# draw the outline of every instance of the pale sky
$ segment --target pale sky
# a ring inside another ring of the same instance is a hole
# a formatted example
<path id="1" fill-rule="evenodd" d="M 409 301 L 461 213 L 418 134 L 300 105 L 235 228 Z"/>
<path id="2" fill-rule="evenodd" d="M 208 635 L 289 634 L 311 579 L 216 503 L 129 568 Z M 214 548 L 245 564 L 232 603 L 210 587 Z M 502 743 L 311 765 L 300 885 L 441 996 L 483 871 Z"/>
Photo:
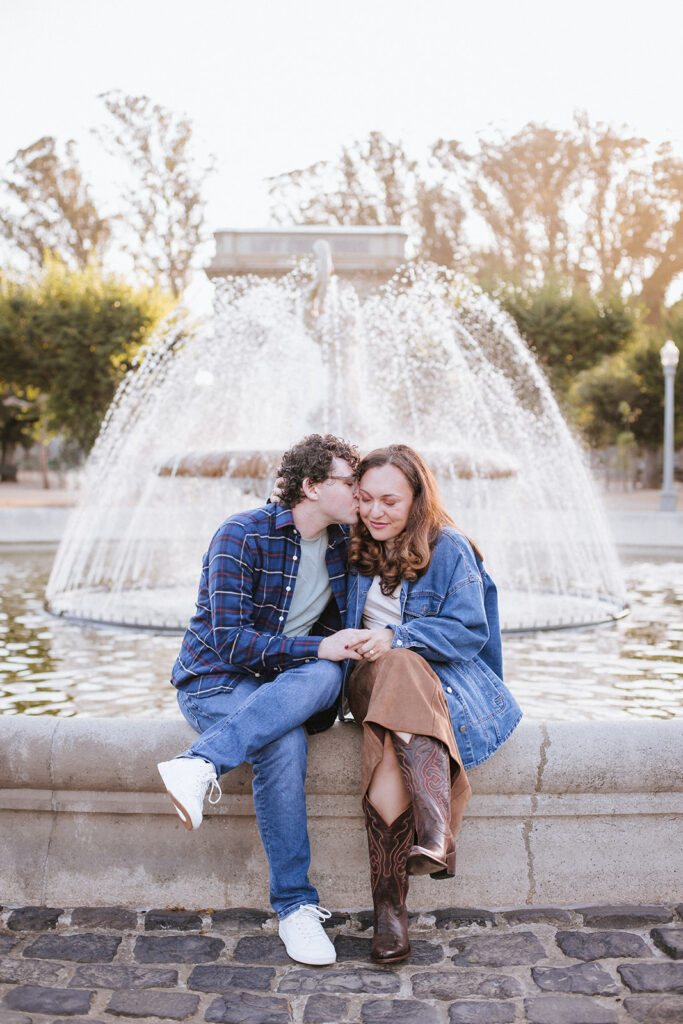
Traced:
<path id="1" fill-rule="evenodd" d="M 531 120 L 568 128 L 575 110 L 586 109 L 591 119 L 626 125 L 654 142 L 672 140 L 683 153 L 683 63 L 680 52 L 683 29 L 683 4 L 678 0 L 478 0 L 348 0 L 335 4 L 311 0 L 0 0 L 2 43 L 0 123 L 0 163 L 45 134 L 78 141 L 83 168 L 96 179 L 100 196 L 106 199 L 108 176 L 88 130 L 104 118 L 99 94 L 113 88 L 148 97 L 190 117 L 195 125 L 199 151 L 217 155 L 218 170 L 207 189 L 210 228 L 265 226 L 269 210 L 264 178 L 336 155 L 340 146 L 378 130 L 402 143 L 418 160 L 439 136 L 473 145 L 478 133 L 495 127 L 512 133 Z"/>

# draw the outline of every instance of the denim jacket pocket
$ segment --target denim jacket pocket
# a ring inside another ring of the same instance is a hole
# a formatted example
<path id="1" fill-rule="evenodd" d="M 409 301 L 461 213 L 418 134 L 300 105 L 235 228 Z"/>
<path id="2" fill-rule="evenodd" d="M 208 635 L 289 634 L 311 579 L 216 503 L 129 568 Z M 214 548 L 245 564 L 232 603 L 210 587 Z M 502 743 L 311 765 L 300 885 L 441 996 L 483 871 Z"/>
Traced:
<path id="1" fill-rule="evenodd" d="M 470 661 L 461 663 L 456 668 L 459 685 L 459 689 L 467 713 L 473 723 L 479 723 L 495 717 L 503 713 L 508 708 L 504 685 L 486 665 L 481 658 L 476 657 Z"/>
<path id="2" fill-rule="evenodd" d="M 443 598 L 432 591 L 424 590 L 413 590 L 408 593 L 403 612 L 403 617 L 404 621 L 418 617 L 431 616 L 439 615 L 443 605 Z"/>

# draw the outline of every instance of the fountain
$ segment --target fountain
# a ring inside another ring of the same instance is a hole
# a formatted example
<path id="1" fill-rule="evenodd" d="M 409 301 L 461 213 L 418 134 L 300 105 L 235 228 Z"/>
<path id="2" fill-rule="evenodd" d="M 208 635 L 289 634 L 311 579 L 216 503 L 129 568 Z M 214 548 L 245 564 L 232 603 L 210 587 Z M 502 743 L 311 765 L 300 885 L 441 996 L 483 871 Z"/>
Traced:
<path id="1" fill-rule="evenodd" d="M 212 321 L 191 328 L 182 320 L 171 321 L 150 341 L 117 394 L 87 466 L 81 502 L 72 517 L 55 561 L 45 600 L 51 612 L 73 618 L 162 630 L 182 630 L 192 611 L 201 556 L 214 530 L 227 514 L 262 503 L 267 498 L 281 451 L 309 431 L 333 432 L 355 440 L 363 451 L 393 441 L 406 441 L 424 453 L 437 475 L 446 504 L 458 524 L 477 541 L 500 591 L 503 628 L 510 632 L 607 622 L 624 613 L 625 597 L 613 543 L 580 452 L 535 361 L 510 320 L 484 294 L 435 265 L 405 266 L 382 286 L 361 297 L 355 285 L 330 274 L 329 250 L 319 243 L 316 265 L 305 260 L 281 277 L 231 276 L 218 282 Z"/>
<path id="2" fill-rule="evenodd" d="M 172 321 L 148 345 L 118 393 L 89 462 L 83 495 L 62 542 L 49 584 L 48 605 L 64 617 L 170 629 L 183 628 L 193 606 L 200 558 L 212 531 L 229 512 L 264 500 L 281 450 L 308 430 L 334 430 L 355 438 L 363 448 L 393 440 L 407 440 L 429 456 L 455 519 L 478 540 L 499 586 L 504 623 L 510 631 L 614 619 L 625 604 L 614 549 L 582 458 L 539 370 L 508 319 L 484 296 L 434 267 L 400 271 L 384 287 L 365 292 L 338 278 L 317 280 L 318 316 L 310 307 L 312 266 L 301 265 L 273 280 L 246 275 L 218 283 L 214 319 L 193 329 Z M 46 632 L 36 576 L 27 588 L 23 554 L 17 580 L 23 633 L 6 646 L 17 667 L 16 702 L 0 720 L 5 761 L 0 799 L 0 827 L 7 849 L 0 865 L 3 898 L 8 905 L 262 907 L 267 893 L 264 861 L 251 806 L 247 765 L 223 778 L 224 799 L 192 842 L 191 856 L 180 853 L 177 815 L 160 786 L 155 764 L 186 746 L 193 732 L 179 715 L 167 677 L 178 639 L 88 628 L 53 619 Z M 581 666 L 588 660 L 599 678 L 624 628 L 509 640 L 505 647 L 529 652 L 516 681 L 524 680 L 530 659 L 541 665 L 525 694 L 533 699 L 524 720 L 497 756 L 471 772 L 474 798 L 459 836 L 457 888 L 471 906 L 544 906 L 626 902 L 673 903 L 672 850 L 680 847 L 681 722 L 640 719 L 679 713 L 680 592 L 677 567 L 663 576 L 638 574 L 646 606 L 630 640 L 634 657 L 600 687 L 586 685 Z M 367 906 L 367 855 L 360 808 L 360 730 L 341 723 L 310 741 L 308 809 L 317 883 L 341 908 Z M 453 886 L 418 877 L 410 884 L 413 909 L 453 907 Z M 631 721 L 591 721 L 607 691 Z M 253 271 L 240 237 L 220 258 Z M 74 697 L 99 690 L 98 719 Z M 54 702 L 40 714 L 54 676 Z M 33 687 L 27 686 L 31 658 L 37 667 Z M 23 641 L 26 666 L 16 657 Z"/>

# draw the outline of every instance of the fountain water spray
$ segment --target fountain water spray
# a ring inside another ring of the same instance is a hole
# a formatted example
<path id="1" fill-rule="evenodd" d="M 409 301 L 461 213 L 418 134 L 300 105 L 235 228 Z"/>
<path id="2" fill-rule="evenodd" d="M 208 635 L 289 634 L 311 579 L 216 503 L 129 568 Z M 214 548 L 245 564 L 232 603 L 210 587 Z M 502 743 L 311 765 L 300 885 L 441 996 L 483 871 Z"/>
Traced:
<path id="1" fill-rule="evenodd" d="M 331 276 L 325 254 L 319 251 L 314 310 L 311 306 L 310 263 L 302 263 L 281 279 L 230 278 L 216 285 L 215 313 L 210 322 L 190 330 L 182 322 L 170 321 L 146 346 L 116 395 L 86 468 L 81 500 L 71 517 L 49 580 L 46 602 L 50 611 L 75 618 L 158 629 L 183 629 L 192 614 L 202 553 L 215 529 L 231 513 L 261 504 L 267 498 L 281 452 L 308 432 L 333 432 L 355 441 L 362 451 L 393 442 L 410 443 L 424 455 L 437 475 L 447 508 L 461 528 L 476 540 L 499 587 L 503 628 L 509 632 L 606 622 L 623 614 L 626 601 L 614 545 L 583 457 L 559 411 L 546 380 L 510 319 L 484 294 L 433 265 L 404 267 L 386 286 L 361 299 L 352 285 Z"/>

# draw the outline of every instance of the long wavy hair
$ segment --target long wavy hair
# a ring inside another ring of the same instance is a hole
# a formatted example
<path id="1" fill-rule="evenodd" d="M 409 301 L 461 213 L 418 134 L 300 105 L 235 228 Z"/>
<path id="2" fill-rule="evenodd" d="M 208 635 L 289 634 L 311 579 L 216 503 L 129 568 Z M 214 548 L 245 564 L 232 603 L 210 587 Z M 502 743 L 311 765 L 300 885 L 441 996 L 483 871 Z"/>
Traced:
<path id="1" fill-rule="evenodd" d="M 382 593 L 389 596 L 403 580 L 414 581 L 424 574 L 429 566 L 437 539 L 442 528 L 447 525 L 455 526 L 454 521 L 444 507 L 434 475 L 419 454 L 407 445 L 397 444 L 374 450 L 362 459 L 358 471 L 359 480 L 370 469 L 392 464 L 403 473 L 412 491 L 413 499 L 406 526 L 390 546 L 374 539 L 361 520 L 353 527 L 349 547 L 349 566 L 364 576 L 380 576 Z"/>

